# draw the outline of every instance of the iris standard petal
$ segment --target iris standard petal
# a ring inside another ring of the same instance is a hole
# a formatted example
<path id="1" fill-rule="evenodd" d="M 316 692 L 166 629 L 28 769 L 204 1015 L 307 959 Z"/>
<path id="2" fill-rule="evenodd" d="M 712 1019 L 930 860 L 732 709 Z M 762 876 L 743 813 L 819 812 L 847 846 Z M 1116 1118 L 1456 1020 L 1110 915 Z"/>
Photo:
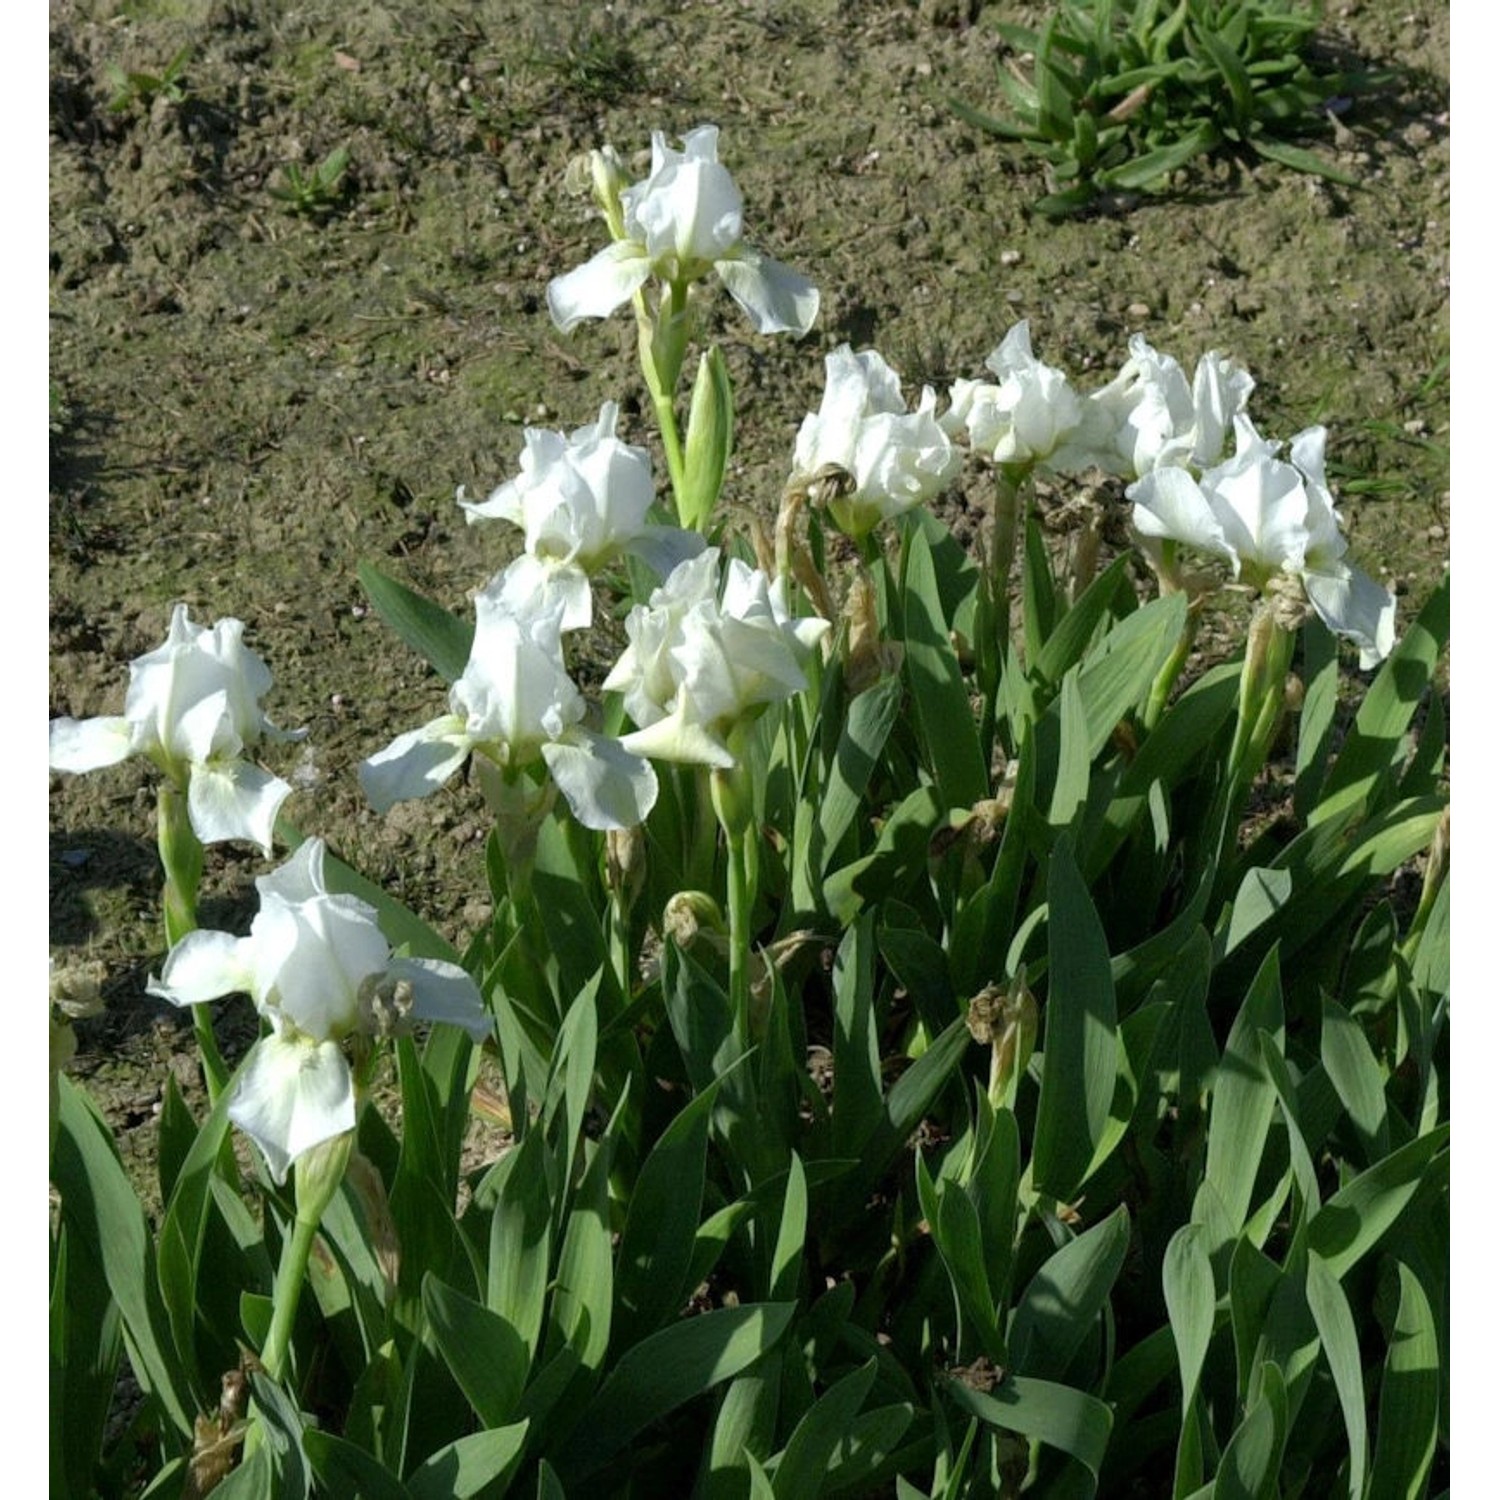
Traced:
<path id="1" fill-rule="evenodd" d="M 715 268 L 732 297 L 746 313 L 760 333 L 792 332 L 802 336 L 810 329 L 818 314 L 821 294 L 810 280 L 782 263 L 742 246 L 737 256 L 718 261 Z"/>
<path id="2" fill-rule="evenodd" d="M 1204 476 L 1203 485 L 1227 541 L 1257 584 L 1276 570 L 1301 572 L 1308 539 L 1307 527 L 1308 497 L 1300 474 L 1294 467 L 1253 448 Z"/>
<path id="3" fill-rule="evenodd" d="M 328 893 L 324 872 L 325 845 L 322 839 L 314 837 L 306 840 L 276 869 L 256 879 L 255 885 L 264 905 L 266 897 L 274 897 L 284 904 L 295 904 Z"/>
<path id="4" fill-rule="evenodd" d="M 262 977 L 267 1001 L 273 1003 L 277 1012 L 310 1038 L 320 1041 L 340 1037 L 358 1026 L 358 996 L 364 981 L 385 971 L 391 948 L 376 922 L 372 908 L 354 896 L 329 894 L 299 904 L 293 911 L 298 937 L 270 978 Z M 252 928 L 252 937 L 260 938 L 260 917 Z"/>
<path id="5" fill-rule="evenodd" d="M 292 1162 L 307 1150 L 354 1127 L 355 1101 L 351 1071 L 338 1045 L 332 1042 L 317 1043 L 292 1035 L 271 1034 L 255 1044 L 238 1077 L 227 1109 L 228 1117 L 256 1142 L 263 1152 L 274 1181 L 282 1183 Z"/>
<path id="6" fill-rule="evenodd" d="M 464 729 L 470 743 L 502 746 L 506 763 L 523 764 L 533 760 L 543 741 L 556 737 L 555 728 L 580 720 L 586 709 L 581 695 L 567 674 L 562 658 L 560 617 L 555 611 L 519 617 L 507 612 L 492 595 L 476 595 L 476 628 L 470 659 L 453 690 L 453 703 L 468 712 Z"/>
<path id="7" fill-rule="evenodd" d="M 245 742 L 236 729 L 231 710 L 231 700 L 227 689 L 222 688 L 204 694 L 195 701 L 184 704 L 171 728 L 170 737 L 164 740 L 165 747 L 174 758 L 191 763 L 206 761 L 213 757 L 236 757 L 245 747 Z"/>
<path id="8" fill-rule="evenodd" d="M 657 262 L 673 256 L 683 269 L 710 264 L 733 251 L 742 236 L 743 200 L 728 170 L 715 160 L 685 156 L 654 176 L 634 208 L 634 225 L 643 236 L 647 250 Z"/>

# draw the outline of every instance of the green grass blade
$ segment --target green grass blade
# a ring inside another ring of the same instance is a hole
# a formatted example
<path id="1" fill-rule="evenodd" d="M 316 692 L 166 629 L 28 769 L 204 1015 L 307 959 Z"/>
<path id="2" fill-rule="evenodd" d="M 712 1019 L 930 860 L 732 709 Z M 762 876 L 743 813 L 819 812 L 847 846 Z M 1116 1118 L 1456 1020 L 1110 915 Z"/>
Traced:
<path id="1" fill-rule="evenodd" d="M 1448 1139 L 1448 1125 L 1442 1125 L 1396 1150 L 1331 1196 L 1308 1226 L 1308 1248 L 1323 1258 L 1332 1272 L 1340 1278 L 1372 1248 L 1414 1196 L 1426 1171 L 1434 1167 Z"/>
<path id="2" fill-rule="evenodd" d="M 1036 1273 L 1017 1304 L 1009 1334 L 1009 1352 L 1013 1367 L 1024 1375 L 1062 1380 L 1078 1347 L 1093 1334 L 1123 1264 L 1130 1239 L 1130 1219 L 1123 1205 L 1052 1254 Z"/>
<path id="3" fill-rule="evenodd" d="M 833 1046 L 834 1075 L 832 1151 L 836 1156 L 858 1156 L 883 1114 L 879 1031 L 874 1006 L 876 944 L 873 913 L 866 911 L 845 933 L 836 954 L 833 972 L 834 1025 Z"/>
<path id="4" fill-rule="evenodd" d="M 1090 760 L 1100 753 L 1120 722 L 1143 701 L 1156 675 L 1179 639 L 1186 619 L 1186 598 L 1181 593 L 1155 600 L 1137 610 L 1108 633 L 1087 655 L 1080 666 L 1079 686 L 1088 718 Z"/>
<path id="5" fill-rule="evenodd" d="M 1098 576 L 1079 599 L 1057 622 L 1032 663 L 1032 671 L 1046 686 L 1055 687 L 1071 667 L 1081 659 L 1115 599 L 1125 578 L 1130 558 L 1123 555 Z"/>
<path id="6" fill-rule="evenodd" d="M 1343 1414 L 1349 1447 L 1349 1494 L 1363 1494 L 1368 1460 L 1368 1443 L 1360 1346 L 1352 1314 L 1340 1283 L 1320 1257 L 1311 1256 L 1307 1268 L 1307 1298 L 1330 1368 Z"/>
<path id="7" fill-rule="evenodd" d="M 531 1361 L 538 1353 L 550 1275 L 551 1215 L 543 1156 L 547 1148 L 542 1131 L 529 1130 L 504 1163 L 506 1171 L 491 1218 L 485 1305 L 515 1330 Z"/>
<path id="8" fill-rule="evenodd" d="M 1184 1421 L 1188 1421 L 1214 1327 L 1216 1293 L 1206 1234 L 1201 1225 L 1183 1224 L 1168 1243 L 1163 1263 L 1162 1283 L 1182 1383 Z"/>
<path id="9" fill-rule="evenodd" d="M 1260 1396 L 1252 1405 L 1227 1446 L 1217 1472 L 1212 1490 L 1213 1500 L 1269 1500 L 1278 1493 L 1276 1482 L 1287 1434 L 1287 1397 L 1281 1372 L 1276 1365 L 1268 1363 L 1262 1367 Z"/>
<path id="10" fill-rule="evenodd" d="M 776 1468 L 772 1491 L 777 1500 L 800 1500 L 819 1493 L 836 1451 L 863 1406 L 876 1377 L 877 1361 L 871 1359 L 831 1386 L 804 1415 L 798 1423 Z"/>
<path id="11" fill-rule="evenodd" d="M 410 1493 L 398 1477 L 390 1472 L 375 1456 L 347 1439 L 310 1426 L 303 1434 L 304 1451 L 314 1475 L 325 1493 L 357 1495 L 363 1500 L 410 1500 Z"/>
<path id="12" fill-rule="evenodd" d="M 1324 995 L 1320 1057 L 1365 1151 L 1366 1161 L 1374 1162 L 1388 1154 L 1390 1142 L 1384 1079 L 1369 1042 L 1362 1028 L 1332 997 Z"/>
<path id="13" fill-rule="evenodd" d="M 1298 821 L 1305 822 L 1316 805 L 1324 780 L 1332 740 L 1339 682 L 1338 653 L 1334 636 L 1319 620 L 1311 620 L 1302 632 L 1304 695 L 1303 705 L 1297 721 L 1297 743 L 1293 808 Z"/>
<path id="14" fill-rule="evenodd" d="M 422 1306 L 437 1350 L 478 1417 L 487 1427 L 500 1428 L 511 1418 L 526 1382 L 531 1362 L 530 1351 L 512 1324 L 429 1273 L 422 1281 Z"/>
<path id="15" fill-rule="evenodd" d="M 826 875 L 829 862 L 854 824 L 876 765 L 899 715 L 904 696 L 902 679 L 892 675 L 852 699 L 817 813 L 818 843 L 812 853 L 813 867 L 818 877 Z"/>
<path id="16" fill-rule="evenodd" d="M 1250 138 L 1250 146 L 1262 157 L 1302 173 L 1316 176 L 1349 187 L 1362 187 L 1361 179 L 1326 161 L 1310 150 L 1287 142 L 1269 139 L 1256 135 Z"/>
<path id="17" fill-rule="evenodd" d="M 592 1151 L 582 1180 L 573 1196 L 557 1268 L 546 1351 L 549 1359 L 569 1349 L 584 1368 L 598 1370 L 609 1346 L 613 1300 L 613 1255 L 608 1183 L 612 1138 L 607 1131 Z"/>
<path id="18" fill-rule="evenodd" d="M 667 1322 L 681 1309 L 694 1288 L 685 1284 L 690 1269 L 703 1194 L 709 1126 L 718 1091 L 714 1087 L 696 1096 L 659 1137 L 640 1169 L 631 1197 L 617 1258 L 615 1348 L 625 1350 Z"/>
<path id="19" fill-rule="evenodd" d="M 530 1425 L 523 1421 L 508 1426 L 470 1434 L 445 1445 L 421 1463 L 409 1476 L 407 1488 L 412 1500 L 470 1500 L 477 1495 L 500 1493 L 494 1486 L 502 1486 L 508 1474 L 520 1460 Z"/>
<path id="20" fill-rule="evenodd" d="M 924 531 L 917 530 L 912 534 L 904 572 L 905 676 L 910 685 L 924 749 L 929 758 L 942 797 L 948 807 L 970 807 L 989 794 L 989 777 L 967 691 L 942 606 L 931 547 Z"/>
<path id="21" fill-rule="evenodd" d="M 1112 188 L 1126 190 L 1144 190 L 1154 185 L 1162 178 L 1184 166 L 1196 157 L 1213 149 L 1220 144 L 1222 138 L 1218 129 L 1209 122 L 1202 122 L 1172 143 L 1138 154 L 1127 161 L 1100 174 L 1101 181 Z"/>

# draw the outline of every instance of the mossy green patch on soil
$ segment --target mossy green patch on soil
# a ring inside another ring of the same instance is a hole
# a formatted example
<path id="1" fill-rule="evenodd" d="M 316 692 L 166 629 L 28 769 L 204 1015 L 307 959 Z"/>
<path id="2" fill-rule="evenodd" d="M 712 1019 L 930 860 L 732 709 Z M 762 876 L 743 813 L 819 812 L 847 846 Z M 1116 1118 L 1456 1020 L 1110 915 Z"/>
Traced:
<path id="1" fill-rule="evenodd" d="M 710 121 L 743 194 L 749 242 L 812 275 L 824 297 L 817 328 L 803 341 L 759 338 L 712 282 L 696 304 L 704 332 L 724 345 L 740 412 L 727 502 L 734 514 L 771 513 L 785 478 L 798 421 L 821 399 L 823 353 L 843 341 L 879 347 L 911 383 L 974 376 L 1012 322 L 1027 317 L 1037 353 L 1088 387 L 1111 376 L 1135 331 L 1188 365 L 1210 347 L 1240 358 L 1258 377 L 1251 410 L 1268 436 L 1324 422 L 1355 557 L 1397 589 L 1403 622 L 1447 564 L 1447 6 L 1348 3 L 1327 21 L 1332 42 L 1398 78 L 1387 93 L 1331 122 L 1319 149 L 1363 183 L 1351 190 L 1268 165 L 1218 159 L 1165 192 L 1062 223 L 1033 216 L 1043 169 L 957 119 L 943 101 L 954 94 L 985 107 L 1004 48 L 992 23 L 1011 7 L 883 0 L 628 5 L 596 36 L 545 5 L 496 0 L 455 9 L 399 0 L 356 7 L 280 0 L 55 0 L 51 10 L 52 382 L 59 396 L 52 446 L 52 715 L 118 712 L 128 660 L 158 644 L 178 599 L 200 619 L 237 615 L 277 679 L 266 707 L 279 724 L 309 727 L 308 747 L 278 760 L 300 789 L 287 811 L 459 942 L 484 895 L 478 792 L 462 786 L 382 820 L 362 801 L 353 772 L 361 757 L 442 710 L 443 686 L 367 609 L 355 572 L 368 559 L 456 609 L 514 552 L 503 528 L 467 527 L 453 492 L 482 493 L 515 473 L 524 424 L 574 428 L 617 399 L 628 440 L 652 442 L 626 316 L 558 334 L 545 313 L 546 281 L 594 253 L 604 233 L 588 202 L 564 189 L 569 160 L 607 140 L 640 172 L 655 128 L 673 135 Z M 158 943 L 151 806 L 145 773 L 125 768 L 52 781 L 52 943 L 104 958 L 121 1021 L 84 1032 L 83 1068 L 164 1020 L 142 987 Z M 347 192 L 321 217 L 293 217 L 269 191 L 288 162 L 310 167 L 341 146 L 350 152 Z M 187 46 L 186 98 L 110 113 L 110 67 L 157 71 Z M 259 857 L 215 848 L 209 854 L 209 897 L 243 925 Z M 129 1093 L 159 1088 L 160 1058 L 145 1046 Z M 149 1125 L 150 1109 L 117 1109 L 126 1132 Z"/>

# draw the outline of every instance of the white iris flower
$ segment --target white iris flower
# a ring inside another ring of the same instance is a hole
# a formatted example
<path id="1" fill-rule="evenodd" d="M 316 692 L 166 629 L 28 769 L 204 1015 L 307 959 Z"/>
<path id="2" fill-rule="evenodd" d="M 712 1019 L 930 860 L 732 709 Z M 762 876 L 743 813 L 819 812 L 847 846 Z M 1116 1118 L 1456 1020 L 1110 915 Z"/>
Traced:
<path id="1" fill-rule="evenodd" d="M 840 528 L 857 540 L 878 524 L 932 499 L 956 476 L 963 460 L 935 418 L 936 396 L 930 387 L 923 387 L 917 410 L 910 411 L 902 395 L 899 377 L 876 350 L 854 353 L 846 343 L 825 357 L 826 388 L 819 412 L 804 417 L 794 451 L 794 472 L 807 479 L 832 464 L 851 476 L 853 491 L 828 503 Z"/>
<path id="2" fill-rule="evenodd" d="M 646 517 L 655 495 L 648 452 L 617 439 L 618 407 L 613 401 L 602 404 L 597 421 L 568 434 L 543 429 L 525 428 L 519 474 L 478 503 L 458 496 L 471 524 L 496 518 L 523 528 L 526 548 L 489 590 L 512 612 L 524 617 L 560 602 L 562 630 L 587 629 L 592 623 L 591 577 L 601 568 L 627 554 L 639 557 L 661 577 L 705 545 L 697 533 L 650 523 Z"/>
<path id="3" fill-rule="evenodd" d="M 583 265 L 549 283 L 548 304 L 555 323 L 565 333 L 585 318 L 604 318 L 631 298 L 652 276 L 681 288 L 714 271 L 760 332 L 807 332 L 817 315 L 820 294 L 807 278 L 745 244 L 742 237 L 743 199 L 727 169 L 718 160 L 718 128 L 706 124 L 686 133 L 681 152 L 668 146 L 663 132 L 653 132 L 651 175 L 621 191 L 622 234 Z"/>
<path id="4" fill-rule="evenodd" d="M 261 739 L 284 741 L 300 739 L 306 731 L 282 732 L 263 713 L 259 701 L 273 683 L 263 659 L 243 645 L 243 623 L 223 618 L 211 628 L 194 625 L 182 604 L 175 606 L 167 639 L 159 648 L 131 662 L 124 714 L 80 720 L 64 717 L 52 721 L 49 730 L 49 765 L 54 771 L 81 772 L 115 764 L 134 754 L 147 755 L 186 796 L 192 831 L 203 844 L 233 839 L 251 839 L 269 856 L 277 811 L 292 788 L 245 757 Z"/>
<path id="5" fill-rule="evenodd" d="M 644 606 L 635 606 L 625 622 L 630 643 L 605 681 L 605 689 L 622 691 L 626 709 L 640 728 L 620 739 L 625 749 L 650 757 L 728 769 L 738 763 L 728 739 L 736 726 L 753 718 L 766 704 L 783 700 L 807 687 L 803 664 L 829 628 L 828 620 L 791 617 L 781 587 L 736 558 L 728 562 L 721 592 L 718 549 L 712 549 L 678 567 Z"/>
<path id="6" fill-rule="evenodd" d="M 352 1129 L 356 1120 L 355 1080 L 340 1043 L 352 1035 L 385 1036 L 419 1020 L 460 1025 L 479 1041 L 492 1025 L 474 983 L 458 965 L 436 960 L 394 957 L 371 906 L 354 896 L 330 892 L 324 879 L 324 842 L 311 838 L 280 868 L 256 881 L 261 905 L 247 938 L 203 929 L 191 932 L 170 950 L 160 977 L 149 982 L 147 992 L 178 1005 L 196 1005 L 237 991 L 248 994 L 272 1030 L 252 1047 L 228 1105 L 228 1116 L 261 1147 L 275 1181 L 282 1182 L 291 1163 L 310 1148 Z"/>
<path id="7" fill-rule="evenodd" d="M 1261 591 L 1280 577 L 1298 579 L 1312 608 L 1332 631 L 1352 639 L 1360 648 L 1362 669 L 1368 670 L 1385 658 L 1394 644 L 1394 595 L 1344 558 L 1347 549 L 1324 470 L 1325 428 L 1313 426 L 1291 439 L 1289 463 L 1278 456 L 1282 445 L 1261 438 L 1247 416 L 1235 417 L 1236 451 L 1231 459 L 1205 471 L 1197 481 L 1181 467 L 1156 468 L 1126 491 L 1134 504 L 1133 525 L 1145 539 L 1174 541 L 1226 559 L 1236 578 Z"/>
<path id="8" fill-rule="evenodd" d="M 642 822 L 656 801 L 657 781 L 651 765 L 610 738 L 585 729 L 586 701 L 566 672 L 562 655 L 560 602 L 525 616 L 515 613 L 494 593 L 476 596 L 476 628 L 469 661 L 450 691 L 450 712 L 399 738 L 360 765 L 360 782 L 376 810 L 386 812 L 395 802 L 428 795 L 450 779 L 472 755 L 506 776 L 544 764 L 581 823 L 594 830 L 624 829 Z"/>
<path id="9" fill-rule="evenodd" d="M 1075 472 L 1096 463 L 1092 440 L 1104 430 L 1090 425 L 1091 410 L 1075 393 L 1063 371 L 1038 360 L 1032 352 L 1028 321 L 1017 322 L 986 360 L 986 365 L 998 378 L 998 383 L 960 379 L 952 387 L 950 408 L 942 423 L 950 435 L 966 429 L 973 449 L 1004 465 L 1042 464 L 1058 472 Z"/>
<path id="10" fill-rule="evenodd" d="M 1122 477 L 1141 477 L 1160 467 L 1191 465 L 1200 469 L 1220 461 L 1235 418 L 1244 411 L 1255 384 L 1247 369 L 1211 350 L 1198 361 L 1191 387 L 1178 361 L 1155 350 L 1140 333 L 1129 340 L 1130 357 L 1112 383 L 1089 397 L 1090 421 L 1109 433 L 1097 460 L 1101 466 Z"/>

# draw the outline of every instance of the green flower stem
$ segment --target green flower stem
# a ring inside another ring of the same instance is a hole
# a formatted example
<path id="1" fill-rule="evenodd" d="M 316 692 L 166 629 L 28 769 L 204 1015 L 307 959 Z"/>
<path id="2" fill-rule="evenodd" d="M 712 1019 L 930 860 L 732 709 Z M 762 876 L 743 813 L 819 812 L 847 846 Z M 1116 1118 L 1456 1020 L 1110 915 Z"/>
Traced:
<path id="1" fill-rule="evenodd" d="M 993 575 L 982 575 L 980 582 L 975 620 L 975 639 L 973 643 L 976 678 L 981 700 L 980 744 L 989 751 L 995 741 L 1002 670 L 1003 653 L 999 622 L 1002 610 L 1008 611 L 1008 597 L 995 598 Z"/>
<path id="2" fill-rule="evenodd" d="M 165 936 L 169 948 L 197 928 L 196 901 L 204 863 L 203 847 L 192 828 L 183 790 L 171 782 L 164 782 L 158 792 L 158 848 L 164 874 L 163 909 Z"/>
<path id="3" fill-rule="evenodd" d="M 1011 568 L 1024 516 L 1025 504 L 1030 492 L 1031 470 L 1029 465 L 1001 464 L 996 471 L 996 496 L 992 537 L 991 584 L 998 624 L 1005 629 L 1009 629 L 1009 585 Z"/>
<path id="4" fill-rule="evenodd" d="M 1007 656 L 1006 644 L 1011 626 L 1010 575 L 1023 513 L 1023 487 L 1030 483 L 1030 466 L 1002 465 L 996 469 L 996 496 L 988 574 L 982 584 L 974 647 L 976 674 L 982 700 L 981 745 L 991 746 L 995 739 L 1001 680 Z"/>
<path id="5" fill-rule="evenodd" d="M 737 1034 L 743 1046 L 750 1043 L 749 929 L 750 909 L 750 886 L 745 861 L 745 837 L 744 832 L 728 836 L 728 899 L 730 930 L 730 998 Z"/>
<path id="6" fill-rule="evenodd" d="M 260 1360 L 268 1375 L 279 1381 L 283 1376 L 302 1288 L 305 1282 L 307 1266 L 321 1218 L 305 1218 L 300 1212 L 295 1220 L 292 1236 L 286 1243 L 277 1276 L 272 1322 Z"/>
<path id="7" fill-rule="evenodd" d="M 608 924 L 609 948 L 611 963 L 622 996 L 626 1004 L 630 1002 L 631 990 L 632 967 L 629 941 L 629 915 L 617 898 L 612 898 Z"/>
<path id="8" fill-rule="evenodd" d="M 203 847 L 190 823 L 185 792 L 172 781 L 163 781 L 158 794 L 158 848 L 164 874 L 163 913 L 165 939 L 169 950 L 197 928 L 196 902 L 204 864 Z M 215 1039 L 209 1002 L 192 1005 L 193 1024 L 211 1105 L 216 1102 L 230 1075 Z"/>
<path id="9" fill-rule="evenodd" d="M 1296 638 L 1295 632 L 1275 619 L 1275 601 L 1265 598 L 1258 606 L 1250 626 L 1240 681 L 1238 716 L 1225 779 L 1208 823 L 1210 868 L 1215 871 L 1211 906 L 1227 898 L 1236 877 L 1235 839 L 1250 788 L 1266 760 L 1285 702 L 1286 682 Z"/>
<path id="10" fill-rule="evenodd" d="M 632 911 L 646 880 L 646 841 L 643 827 L 629 829 L 608 831 L 605 836 L 605 872 L 609 901 L 608 938 L 611 961 L 623 1001 L 628 1005 L 632 991 L 633 965 L 630 943 Z"/>
<path id="11" fill-rule="evenodd" d="M 1143 719 L 1144 728 L 1148 733 L 1156 726 L 1186 663 L 1194 642 L 1201 610 L 1201 598 L 1190 602 L 1184 627 L 1177 643 L 1153 681 Z"/>
<path id="12" fill-rule="evenodd" d="M 749 975 L 751 911 L 754 895 L 746 841 L 753 823 L 753 792 L 742 764 L 727 770 L 715 769 L 711 774 L 711 795 L 714 808 L 726 836 L 728 855 L 727 898 L 730 933 L 730 999 L 738 1038 L 743 1046 L 750 1043 L 750 990 Z"/>
<path id="13" fill-rule="evenodd" d="M 272 1379 L 280 1381 L 284 1378 L 292 1334 L 310 1255 L 324 1212 L 343 1179 L 355 1137 L 352 1130 L 322 1142 L 301 1154 L 296 1163 L 296 1213 L 292 1235 L 284 1246 L 274 1290 L 272 1322 L 261 1355 L 261 1364 Z"/>

